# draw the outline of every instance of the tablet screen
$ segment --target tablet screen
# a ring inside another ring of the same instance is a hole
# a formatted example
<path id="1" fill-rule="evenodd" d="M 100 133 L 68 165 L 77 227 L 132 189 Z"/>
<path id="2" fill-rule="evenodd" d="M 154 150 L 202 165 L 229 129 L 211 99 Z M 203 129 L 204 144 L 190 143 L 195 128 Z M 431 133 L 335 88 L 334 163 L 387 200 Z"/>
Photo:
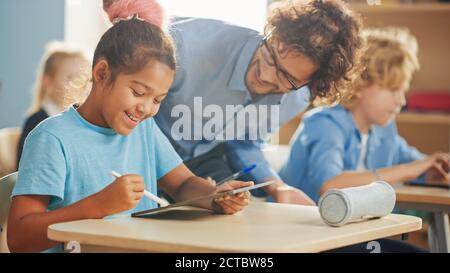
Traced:
<path id="1" fill-rule="evenodd" d="M 424 183 L 409 181 L 411 182 L 405 182 L 404 184 L 412 186 L 432 187 L 448 189 L 450 189 L 450 186 L 447 184 L 441 183 L 443 184 L 431 183 Z"/>
<path id="2" fill-rule="evenodd" d="M 267 186 L 274 183 L 275 181 L 271 180 L 273 181 L 269 181 L 261 183 L 246 187 L 239 188 L 227 191 L 217 193 L 209 195 L 199 197 L 181 202 L 176 203 L 163 207 L 161 207 L 153 209 L 146 210 L 134 213 L 130 216 L 135 217 L 143 217 L 146 215 L 152 214 L 164 211 L 169 210 L 174 207 L 187 206 L 191 205 L 196 202 L 204 199 L 211 198 L 211 199 L 220 197 L 226 195 L 232 195 L 251 190 Z"/>

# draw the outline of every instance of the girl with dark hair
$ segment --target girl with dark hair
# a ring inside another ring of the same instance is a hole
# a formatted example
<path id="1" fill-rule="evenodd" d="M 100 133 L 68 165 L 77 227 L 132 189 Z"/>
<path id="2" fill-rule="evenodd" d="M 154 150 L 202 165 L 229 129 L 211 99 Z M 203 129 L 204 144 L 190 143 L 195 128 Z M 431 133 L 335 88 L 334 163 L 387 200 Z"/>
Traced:
<path id="1" fill-rule="evenodd" d="M 36 127 L 26 139 L 17 181 L 14 191 L 8 223 L 8 247 L 13 252 L 27 252 L 49 250 L 59 250 L 61 246 L 47 238 L 47 227 L 55 223 L 103 217 L 119 213 L 128 213 L 157 207 L 156 203 L 143 197 L 145 188 L 156 195 L 158 185 L 177 202 L 229 189 L 252 185 L 252 182 L 233 181 L 217 187 L 209 181 L 193 175 L 179 157 L 152 118 L 158 112 L 161 102 L 167 95 L 175 74 L 175 62 L 174 49 L 171 38 L 162 29 L 161 10 L 153 0 L 151 5 L 130 5 L 110 7 L 121 11 L 111 18 L 115 24 L 102 37 L 95 49 L 92 72 L 92 89 L 86 100 L 80 106 L 74 105 L 62 113 L 48 119 Z M 221 213 L 232 214 L 244 208 L 249 202 L 249 192 L 244 192 L 237 195 L 199 201 L 195 205 Z M 113 170 L 126 175 L 114 179 L 111 174 Z"/>

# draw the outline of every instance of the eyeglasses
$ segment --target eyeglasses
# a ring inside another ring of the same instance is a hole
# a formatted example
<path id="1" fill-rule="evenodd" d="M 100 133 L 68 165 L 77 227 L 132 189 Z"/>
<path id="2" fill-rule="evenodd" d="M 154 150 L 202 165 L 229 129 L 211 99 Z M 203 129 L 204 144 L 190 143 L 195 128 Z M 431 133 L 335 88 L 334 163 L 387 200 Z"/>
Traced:
<path id="1" fill-rule="evenodd" d="M 277 76 L 278 82 L 282 83 L 282 84 L 288 91 L 292 91 L 297 90 L 305 86 L 309 83 L 309 81 L 301 85 L 298 85 L 295 83 L 296 81 L 293 76 L 292 76 L 287 72 L 283 69 L 281 67 L 278 60 L 277 59 L 273 49 L 267 42 L 271 35 L 272 31 L 265 36 L 263 38 L 260 44 L 260 47 L 264 46 L 270 56 L 267 56 L 267 54 L 262 54 L 265 61 L 269 66 L 275 67 Z M 286 87 L 289 86 L 291 87 Z"/>

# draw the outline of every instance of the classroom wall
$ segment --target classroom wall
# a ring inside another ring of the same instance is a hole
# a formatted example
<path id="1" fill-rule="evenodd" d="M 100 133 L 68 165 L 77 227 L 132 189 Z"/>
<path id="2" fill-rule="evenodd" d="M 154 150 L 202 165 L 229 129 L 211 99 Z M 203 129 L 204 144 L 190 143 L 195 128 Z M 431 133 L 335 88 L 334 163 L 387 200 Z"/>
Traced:
<path id="1" fill-rule="evenodd" d="M 362 13 L 365 26 L 372 27 L 400 26 L 408 28 L 417 39 L 419 46 L 419 60 L 421 68 L 414 76 L 411 86 L 411 92 L 420 91 L 445 91 L 450 92 L 450 77 L 448 77 L 450 68 L 450 55 L 449 51 L 450 43 L 450 4 L 432 5 L 416 5 L 403 6 L 401 5 L 390 7 L 371 8 L 370 6 L 364 6 L 356 10 Z"/>
<path id="2" fill-rule="evenodd" d="M 20 127 L 25 117 L 26 111 L 30 104 L 32 99 L 32 90 L 36 72 L 41 56 L 44 51 L 44 47 L 47 42 L 54 39 L 62 40 L 64 37 L 64 11 L 65 1 L 59 0 L 0 0 L 0 128 L 9 127 Z"/>

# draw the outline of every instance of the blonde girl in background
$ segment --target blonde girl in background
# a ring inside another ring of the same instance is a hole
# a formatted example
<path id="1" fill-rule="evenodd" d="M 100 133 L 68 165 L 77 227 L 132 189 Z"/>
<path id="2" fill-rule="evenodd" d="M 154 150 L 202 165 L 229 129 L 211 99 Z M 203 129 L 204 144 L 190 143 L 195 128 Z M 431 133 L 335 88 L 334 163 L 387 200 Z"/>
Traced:
<path id="1" fill-rule="evenodd" d="M 76 49 L 65 43 L 58 41 L 53 41 L 47 44 L 45 52 L 42 58 L 35 82 L 33 102 L 28 112 L 29 114 L 22 128 L 22 133 L 17 148 L 18 155 L 17 158 L 17 167 L 21 157 L 24 143 L 24 142 L 29 133 L 42 121 L 51 116 L 63 111 L 63 109 L 86 94 L 73 94 L 67 93 L 69 83 L 86 73 L 88 66 L 88 61 L 85 57 L 82 51 Z"/>

